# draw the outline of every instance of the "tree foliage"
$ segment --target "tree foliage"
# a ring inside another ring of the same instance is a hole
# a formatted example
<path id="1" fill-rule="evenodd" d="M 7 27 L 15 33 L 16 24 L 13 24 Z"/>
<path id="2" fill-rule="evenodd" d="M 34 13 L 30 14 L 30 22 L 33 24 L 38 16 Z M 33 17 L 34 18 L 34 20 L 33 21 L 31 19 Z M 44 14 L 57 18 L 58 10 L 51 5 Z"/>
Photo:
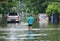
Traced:
<path id="1" fill-rule="evenodd" d="M 58 2 L 59 4 L 60 0 L 20 0 L 26 4 L 25 7 L 26 12 L 32 13 L 35 14 L 41 13 L 45 13 L 45 11 L 49 4 L 51 4 L 53 2 Z"/>
<path id="2" fill-rule="evenodd" d="M 5 13 L 9 12 L 11 8 L 17 5 L 17 0 L 9 0 L 11 1 L 5 0 L 0 0 L 0 13 Z"/>
<path id="3" fill-rule="evenodd" d="M 24 8 L 24 12 L 25 11 L 29 13 L 36 14 L 41 13 L 45 13 L 45 9 L 48 14 L 49 13 L 54 13 L 55 12 L 53 9 L 55 9 L 58 7 L 59 8 L 59 4 L 58 6 L 54 4 L 56 3 L 56 4 L 60 2 L 60 0 L 19 0 L 25 4 Z M 7 12 L 11 9 L 10 8 L 17 6 L 18 0 L 0 0 L 0 12 Z M 46 8 L 50 8 L 52 9 L 52 10 L 47 9 L 47 11 Z M 60 12 L 60 8 L 59 10 L 58 8 L 58 12 Z M 52 7 L 50 7 L 50 6 L 51 6 Z M 56 8 L 53 8 L 54 7 Z M 54 11 L 54 12 L 53 12 L 53 11 Z"/>
<path id="4" fill-rule="evenodd" d="M 46 13 L 49 15 L 60 13 L 60 4 L 59 6 L 60 3 L 56 2 L 51 2 L 53 3 L 49 4 L 46 10 Z"/>
<path id="5" fill-rule="evenodd" d="M 24 0 L 22 1 L 26 4 L 25 7 L 26 12 L 35 14 L 41 12 L 42 12 L 43 8 L 42 7 L 42 3 L 45 1 L 43 0 Z"/>

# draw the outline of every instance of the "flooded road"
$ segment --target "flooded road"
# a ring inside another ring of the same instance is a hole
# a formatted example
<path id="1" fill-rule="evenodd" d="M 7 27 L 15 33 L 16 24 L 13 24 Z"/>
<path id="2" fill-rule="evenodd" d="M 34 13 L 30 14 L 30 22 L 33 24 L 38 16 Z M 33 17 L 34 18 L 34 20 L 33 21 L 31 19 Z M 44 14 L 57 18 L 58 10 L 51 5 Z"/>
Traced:
<path id="1" fill-rule="evenodd" d="M 4 41 L 6 40 L 7 41 L 18 41 L 17 39 L 21 38 L 20 39 L 26 38 L 21 35 L 23 35 L 27 34 L 27 31 L 19 30 L 22 29 L 27 29 L 26 26 L 23 25 L 23 23 L 17 24 L 19 23 L 10 23 L 6 25 L 8 26 L 7 27 L 3 29 L 0 30 L 0 37 L 3 37 L 1 38 L 0 39 L 4 39 Z M 20 41 L 24 41 L 22 40 L 18 40 Z M 21 36 L 19 36 L 20 34 Z M 5 37 L 5 35 L 6 35 L 6 36 Z"/>
<path id="2" fill-rule="evenodd" d="M 36 28 L 38 29 L 34 28 L 30 31 L 28 29 L 27 25 L 25 23 L 21 22 L 20 24 L 16 23 L 11 23 L 7 24 L 7 27 L 5 28 L 1 28 L 0 31 L 0 40 L 3 41 L 60 41 L 60 30 L 55 28 L 56 29 L 52 28 L 49 29 L 45 28 Z"/>

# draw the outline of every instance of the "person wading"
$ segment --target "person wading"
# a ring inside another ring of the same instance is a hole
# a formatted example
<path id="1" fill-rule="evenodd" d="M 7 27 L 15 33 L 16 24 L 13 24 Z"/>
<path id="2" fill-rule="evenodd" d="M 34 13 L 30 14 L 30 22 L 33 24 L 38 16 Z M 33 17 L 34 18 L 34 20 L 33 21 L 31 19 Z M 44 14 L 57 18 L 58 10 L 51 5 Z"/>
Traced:
<path id="1" fill-rule="evenodd" d="M 28 18 L 28 30 L 31 30 L 32 29 L 33 21 L 34 23 L 34 19 L 31 14 Z"/>

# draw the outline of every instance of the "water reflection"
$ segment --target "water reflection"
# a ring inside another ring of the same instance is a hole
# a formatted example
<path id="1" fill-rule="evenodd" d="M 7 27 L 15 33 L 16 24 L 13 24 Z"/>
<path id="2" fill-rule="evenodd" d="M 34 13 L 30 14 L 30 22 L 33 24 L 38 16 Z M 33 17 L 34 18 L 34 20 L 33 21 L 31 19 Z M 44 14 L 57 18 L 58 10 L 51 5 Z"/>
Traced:
<path id="1" fill-rule="evenodd" d="M 46 39 L 49 39 L 51 41 L 60 41 L 59 38 L 60 40 L 60 32 L 59 34 L 60 31 L 58 30 L 50 30 L 52 31 L 47 31 L 48 37 L 47 35 L 48 38 Z"/>
<path id="2" fill-rule="evenodd" d="M 47 31 L 39 31 L 39 32 L 38 31 L 35 32 L 35 31 L 28 31 L 28 33 L 25 32 L 25 34 L 23 33 L 23 34 L 18 34 L 18 31 L 0 31 L 0 41 L 60 41 L 60 30 L 47 30 Z M 40 34 L 38 36 L 36 35 L 38 33 Z M 45 32 L 47 35 L 44 35 Z M 20 31 L 19 33 L 21 33 Z M 22 32 L 23 32 L 23 31 Z M 36 33 L 36 34 L 35 34 Z"/>
<path id="3" fill-rule="evenodd" d="M 28 36 L 29 40 L 27 41 L 34 41 L 33 38 L 34 40 L 34 36 L 32 30 L 29 30 Z"/>

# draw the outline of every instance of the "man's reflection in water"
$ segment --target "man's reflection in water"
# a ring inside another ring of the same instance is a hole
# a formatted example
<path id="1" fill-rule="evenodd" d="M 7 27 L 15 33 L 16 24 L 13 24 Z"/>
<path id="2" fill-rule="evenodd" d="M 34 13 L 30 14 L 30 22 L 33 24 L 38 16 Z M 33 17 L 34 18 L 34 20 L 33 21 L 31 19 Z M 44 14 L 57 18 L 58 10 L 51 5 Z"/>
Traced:
<path id="1" fill-rule="evenodd" d="M 31 34 L 33 34 L 32 30 L 29 30 L 28 36 L 29 40 L 27 41 L 34 41 L 34 36 Z"/>

